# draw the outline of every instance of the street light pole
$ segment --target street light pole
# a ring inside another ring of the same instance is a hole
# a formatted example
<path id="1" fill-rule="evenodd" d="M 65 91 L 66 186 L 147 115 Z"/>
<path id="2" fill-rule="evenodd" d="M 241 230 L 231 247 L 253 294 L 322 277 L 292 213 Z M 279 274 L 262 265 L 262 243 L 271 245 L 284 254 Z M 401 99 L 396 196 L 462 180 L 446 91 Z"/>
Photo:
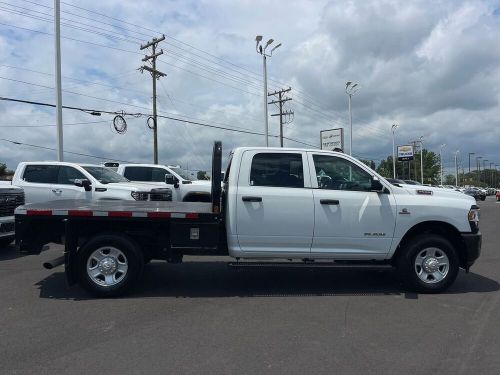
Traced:
<path id="1" fill-rule="evenodd" d="M 494 165 L 494 163 L 490 163 L 490 186 L 493 186 L 493 172 L 492 165 Z"/>
<path id="2" fill-rule="evenodd" d="M 455 169 L 455 174 L 456 186 L 459 186 L 458 179 L 458 158 L 459 150 L 458 150 L 454 153 Z"/>
<path id="3" fill-rule="evenodd" d="M 348 97 L 349 116 L 350 128 L 350 144 L 349 155 L 353 156 L 352 155 L 352 143 L 353 139 L 352 122 L 352 116 L 351 101 L 352 97 L 354 94 L 359 88 L 358 83 L 354 83 L 350 81 L 349 80 L 346 84 L 345 90 Z"/>
<path id="4" fill-rule="evenodd" d="M 483 172 L 485 172 L 485 185 L 486 183 L 486 168 L 485 163 L 490 160 L 486 159 L 483 159 Z M 481 181 L 481 175 L 480 177 L 480 183 Z"/>
<path id="5" fill-rule="evenodd" d="M 419 139 L 420 144 L 421 148 L 420 152 L 421 170 L 421 183 L 424 184 L 424 178 L 423 169 L 424 171 L 423 164 L 423 137 L 422 135 Z"/>
<path id="6" fill-rule="evenodd" d="M 274 41 L 273 39 L 269 39 L 264 47 L 260 44 L 262 40 L 262 36 L 257 34 L 256 39 L 256 49 L 257 53 L 261 54 L 263 58 L 263 67 L 264 89 L 264 113 L 265 135 L 264 133 L 265 139 L 265 146 L 267 147 L 269 146 L 268 137 L 269 130 L 268 129 L 268 111 L 267 102 L 268 98 L 267 87 L 267 57 L 271 57 L 274 50 L 275 50 L 281 46 L 281 43 L 272 48 L 269 54 L 266 54 L 266 50 Z"/>
<path id="7" fill-rule="evenodd" d="M 64 161 L 63 150 L 63 135 L 62 112 L 62 96 L 61 73 L 61 56 L 60 33 L 60 0 L 54 0 L 54 30 L 55 52 L 55 72 L 56 94 L 56 128 L 58 147 L 58 161 Z"/>
<path id="8" fill-rule="evenodd" d="M 398 124 L 393 124 L 391 128 L 392 132 L 392 137 L 393 143 L 392 147 L 393 163 L 393 178 L 396 179 L 396 171 L 395 152 L 395 131 L 398 127 Z"/>
<path id="9" fill-rule="evenodd" d="M 479 187 L 480 181 L 480 159 L 483 159 L 481 158 L 483 157 L 480 156 L 476 157 L 476 165 L 477 179 L 477 183 Z"/>
<path id="10" fill-rule="evenodd" d="M 442 144 L 440 147 L 440 179 L 441 183 L 439 184 L 443 185 L 443 170 L 442 155 L 442 151 L 446 144 Z"/>

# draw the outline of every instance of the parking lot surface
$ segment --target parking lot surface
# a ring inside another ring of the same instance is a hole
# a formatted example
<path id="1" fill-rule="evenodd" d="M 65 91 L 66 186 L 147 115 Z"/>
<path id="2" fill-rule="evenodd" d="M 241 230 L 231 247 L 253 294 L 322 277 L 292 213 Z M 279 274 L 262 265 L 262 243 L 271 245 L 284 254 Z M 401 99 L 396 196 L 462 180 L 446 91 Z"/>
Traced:
<path id="1" fill-rule="evenodd" d="M 62 267 L 49 271 L 42 269 L 41 263 L 59 255 L 62 247 L 53 245 L 39 256 L 19 257 L 13 246 L 0 252 L 0 373 L 7 374 L 357 374 L 498 374 L 500 370 L 500 314 L 499 291 L 500 269 L 500 206 L 489 196 L 485 202 L 480 202 L 483 245 L 482 255 L 468 274 L 461 271 L 455 284 L 444 294 L 428 295 L 406 292 L 391 271 L 307 269 L 229 269 L 222 258 L 189 258 L 186 263 L 175 265 L 155 261 L 146 266 L 143 282 L 132 295 L 118 299 L 93 299 L 78 287 L 67 287 Z"/>

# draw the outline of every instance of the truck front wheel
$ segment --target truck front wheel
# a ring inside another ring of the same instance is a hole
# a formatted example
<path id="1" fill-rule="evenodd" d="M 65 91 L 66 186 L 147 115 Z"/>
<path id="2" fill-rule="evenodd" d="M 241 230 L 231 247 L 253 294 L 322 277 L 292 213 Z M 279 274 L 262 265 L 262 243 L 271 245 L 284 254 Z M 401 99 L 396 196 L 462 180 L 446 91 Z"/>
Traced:
<path id="1" fill-rule="evenodd" d="M 457 254 L 453 246 L 448 240 L 441 236 L 433 234 L 422 234 L 411 239 L 402 249 L 397 261 L 397 268 L 400 275 L 407 286 L 413 290 L 424 293 L 438 293 L 443 291 L 449 287 L 457 277 L 459 268 L 459 262 Z"/>
<path id="2" fill-rule="evenodd" d="M 121 295 L 127 292 L 133 288 L 141 276 L 144 264 L 143 256 L 137 246 L 132 241 L 125 237 L 110 234 L 108 235 L 99 235 L 92 239 L 83 246 L 78 253 L 78 267 L 79 281 L 81 286 L 92 294 L 103 297 L 108 297 Z"/>

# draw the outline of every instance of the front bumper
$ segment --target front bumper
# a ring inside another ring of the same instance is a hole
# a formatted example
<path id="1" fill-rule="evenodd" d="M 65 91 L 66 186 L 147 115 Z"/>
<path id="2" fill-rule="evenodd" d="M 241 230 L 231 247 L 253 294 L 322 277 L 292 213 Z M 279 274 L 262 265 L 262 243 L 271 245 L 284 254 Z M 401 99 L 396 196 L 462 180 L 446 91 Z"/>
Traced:
<path id="1" fill-rule="evenodd" d="M 465 259 L 463 259 L 463 265 L 467 272 L 469 269 L 479 257 L 481 252 L 482 238 L 482 234 L 479 232 L 475 233 L 461 233 L 462 240 L 464 244 L 465 254 L 464 253 Z"/>
<path id="2" fill-rule="evenodd" d="M 15 224 L 14 216 L 8 216 L 6 217 L 0 217 L 0 238 L 12 237 L 15 233 Z"/>

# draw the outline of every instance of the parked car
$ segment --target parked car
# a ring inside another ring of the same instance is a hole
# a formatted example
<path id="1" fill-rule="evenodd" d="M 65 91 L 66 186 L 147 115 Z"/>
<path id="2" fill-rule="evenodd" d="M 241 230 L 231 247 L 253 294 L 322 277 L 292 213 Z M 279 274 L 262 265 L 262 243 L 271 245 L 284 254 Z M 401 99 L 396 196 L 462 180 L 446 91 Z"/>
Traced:
<path id="1" fill-rule="evenodd" d="M 486 198 L 486 194 L 481 190 L 477 188 L 469 188 L 464 191 L 464 194 L 474 197 L 477 201 L 478 200 L 484 201 Z"/>
<path id="2" fill-rule="evenodd" d="M 178 167 L 150 164 L 121 164 L 115 163 L 117 173 L 134 182 L 153 182 L 157 184 L 162 184 L 172 190 L 172 201 L 195 202 L 210 202 L 211 198 L 211 182 L 208 180 L 196 180 L 185 171 Z"/>
<path id="3" fill-rule="evenodd" d="M 0 249 L 5 247 L 13 241 L 15 236 L 15 225 L 14 212 L 17 207 L 25 203 L 23 190 L 21 188 L 11 185 L 10 182 L 0 184 Z"/>
<path id="4" fill-rule="evenodd" d="M 67 199 L 111 200 L 172 201 L 172 192 L 167 186 L 158 184 L 155 186 L 133 183 L 115 172 L 103 166 L 62 162 L 23 162 L 18 165 L 13 178 L 13 183 L 24 189 L 26 203 L 33 203 Z"/>

